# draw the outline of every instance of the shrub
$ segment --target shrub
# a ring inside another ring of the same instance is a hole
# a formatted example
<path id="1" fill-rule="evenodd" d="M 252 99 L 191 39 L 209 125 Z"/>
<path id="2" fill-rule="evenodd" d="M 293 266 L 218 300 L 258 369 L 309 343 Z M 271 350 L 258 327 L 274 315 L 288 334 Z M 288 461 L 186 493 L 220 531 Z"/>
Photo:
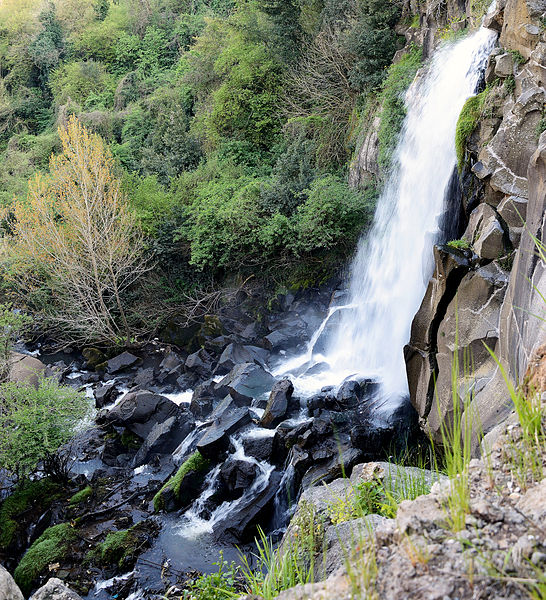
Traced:
<path id="1" fill-rule="evenodd" d="M 392 58 L 398 47 L 399 37 L 396 33 L 394 28 L 398 21 L 401 13 L 401 4 L 396 0 L 362 0 L 359 4 L 359 13 L 354 27 L 348 37 L 348 48 L 356 57 L 356 61 L 349 74 L 349 79 L 356 90 L 368 92 L 378 87 L 385 76 L 385 70 L 391 62 Z"/>
<path id="2" fill-rule="evenodd" d="M 27 551 L 19 563 L 14 573 L 14 579 L 25 595 L 29 593 L 38 577 L 49 565 L 62 559 L 68 551 L 69 544 L 77 538 L 76 534 L 72 527 L 67 523 L 62 523 L 49 528 L 35 541 Z"/>
<path id="3" fill-rule="evenodd" d="M 348 248 L 353 248 L 362 230 L 371 224 L 375 202 L 375 193 L 372 189 L 364 193 L 353 190 L 340 178 L 332 175 L 326 175 L 314 181 L 311 186 L 306 192 L 307 199 L 296 211 L 293 219 L 295 234 L 295 239 L 292 243 L 293 250 L 299 254 L 320 250 L 327 250 L 335 247 Z"/>
<path id="4" fill-rule="evenodd" d="M 465 103 L 459 117 L 456 128 L 456 133 L 455 142 L 459 172 L 461 172 L 465 164 L 466 144 L 469 137 L 476 127 L 481 116 L 488 90 L 487 89 L 477 95 L 469 98 Z"/>
<path id="5" fill-rule="evenodd" d="M 447 243 L 448 246 L 455 249 L 462 250 L 466 250 L 470 248 L 470 244 L 466 239 L 462 238 L 463 239 L 452 240 Z"/>
<path id="6" fill-rule="evenodd" d="M 229 564 L 223 560 L 223 556 L 221 552 L 219 562 L 213 564 L 219 568 L 216 572 L 209 574 L 204 574 L 188 581 L 180 600 L 230 600 L 233 598 L 239 597 L 243 590 L 238 578 L 239 570 L 233 563 Z"/>
<path id="7" fill-rule="evenodd" d="M 47 459 L 73 436 L 75 428 L 88 411 L 88 403 L 84 396 L 70 387 L 59 385 L 54 379 L 42 378 L 39 383 L 39 387 L 14 383 L 4 383 L 0 385 L 0 427 L 4 432 L 0 439 L 0 464 L 9 471 L 21 477 L 26 476 L 35 470 L 39 462 Z"/>
<path id="8" fill-rule="evenodd" d="M 115 89 L 115 78 L 109 74 L 101 63 L 91 60 L 68 63 L 54 71 L 51 77 L 51 87 L 55 100 L 58 105 L 66 104 L 69 99 L 87 109 L 98 108 L 112 108 Z"/>

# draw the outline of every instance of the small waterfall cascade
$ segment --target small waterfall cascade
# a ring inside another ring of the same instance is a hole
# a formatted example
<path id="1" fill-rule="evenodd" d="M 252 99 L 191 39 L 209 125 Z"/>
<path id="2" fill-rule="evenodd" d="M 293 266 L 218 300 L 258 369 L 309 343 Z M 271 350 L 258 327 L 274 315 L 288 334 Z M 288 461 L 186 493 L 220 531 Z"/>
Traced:
<path id="1" fill-rule="evenodd" d="M 407 379 L 402 349 L 409 340 L 412 320 L 420 305 L 433 270 L 433 245 L 438 241 L 447 190 L 456 164 L 455 133 L 458 117 L 467 98 L 474 94 L 496 39 L 495 33 L 482 27 L 470 36 L 436 51 L 426 72 L 418 76 L 406 94 L 407 114 L 395 153 L 392 168 L 380 198 L 371 232 L 361 240 L 351 268 L 347 305 L 331 308 L 327 317 L 311 341 L 306 354 L 281 364 L 275 374 L 299 375 L 295 385 L 303 392 L 311 392 L 325 385 L 337 385 L 347 378 L 355 375 L 375 378 L 381 381 L 384 395 L 389 398 L 407 395 Z M 321 373 L 307 377 L 303 369 L 318 363 L 325 363 Z"/>

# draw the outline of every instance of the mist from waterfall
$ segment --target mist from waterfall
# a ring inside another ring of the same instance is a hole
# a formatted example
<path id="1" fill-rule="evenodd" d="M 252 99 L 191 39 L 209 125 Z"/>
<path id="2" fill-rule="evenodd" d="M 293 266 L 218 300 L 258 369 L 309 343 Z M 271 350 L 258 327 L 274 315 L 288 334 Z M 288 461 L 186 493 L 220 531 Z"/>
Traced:
<path id="1" fill-rule="evenodd" d="M 302 391 L 312 392 L 325 385 L 335 385 L 354 375 L 380 379 L 385 396 L 404 396 L 408 389 L 403 349 L 409 340 L 412 320 L 420 306 L 433 270 L 433 246 L 438 241 L 441 219 L 445 209 L 446 192 L 456 164 L 455 133 L 458 117 L 467 98 L 474 94 L 497 35 L 484 27 L 469 36 L 436 51 L 428 67 L 420 73 L 406 94 L 407 113 L 394 156 L 392 168 L 379 199 L 373 227 L 369 235 L 361 239 L 350 273 L 348 303 L 333 308 L 311 341 L 306 354 L 284 362 L 276 371 L 275 375 L 290 374 L 296 376 L 296 386 Z M 306 368 L 323 362 L 321 373 L 305 375 Z"/>

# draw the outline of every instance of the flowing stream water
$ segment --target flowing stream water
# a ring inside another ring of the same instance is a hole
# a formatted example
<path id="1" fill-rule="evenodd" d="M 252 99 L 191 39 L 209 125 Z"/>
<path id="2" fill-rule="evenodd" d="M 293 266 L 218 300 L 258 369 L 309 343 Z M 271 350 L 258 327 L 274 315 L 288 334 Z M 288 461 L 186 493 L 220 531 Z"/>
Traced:
<path id="1" fill-rule="evenodd" d="M 360 376 L 376 378 L 381 382 L 384 396 L 394 398 L 407 395 L 408 387 L 402 349 L 409 340 L 412 320 L 420 305 L 433 270 L 433 245 L 439 240 L 441 219 L 445 209 L 446 193 L 456 164 L 455 133 L 458 117 L 467 98 L 475 93 L 488 57 L 496 40 L 496 33 L 482 27 L 470 36 L 436 51 L 426 71 L 418 76 L 406 94 L 407 114 L 394 156 L 393 165 L 380 198 L 371 232 L 361 239 L 350 273 L 348 302 L 342 306 L 333 307 L 313 337 L 304 355 L 283 362 L 275 371 L 275 375 L 293 374 L 300 392 L 312 393 L 325 385 L 338 385 L 348 377 Z M 306 374 L 305 369 L 324 362 L 321 373 Z"/>

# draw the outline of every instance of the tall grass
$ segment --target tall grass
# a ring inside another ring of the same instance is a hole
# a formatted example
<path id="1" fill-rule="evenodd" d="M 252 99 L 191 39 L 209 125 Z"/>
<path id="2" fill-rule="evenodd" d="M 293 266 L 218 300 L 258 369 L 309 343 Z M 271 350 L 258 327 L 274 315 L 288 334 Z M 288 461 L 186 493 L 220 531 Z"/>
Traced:
<path id="1" fill-rule="evenodd" d="M 463 399 L 460 398 L 459 387 L 459 381 L 461 377 L 461 367 L 459 353 L 458 314 L 456 309 L 456 322 L 455 347 L 452 360 L 451 373 L 452 419 L 443 418 L 440 430 L 443 456 L 443 464 L 447 475 L 450 480 L 450 489 L 446 499 L 447 519 L 452 531 L 459 531 L 465 527 L 466 516 L 469 512 L 470 498 L 468 467 L 472 454 L 472 443 L 473 429 L 478 421 L 471 408 L 471 396 L 469 387 L 471 358 L 467 352 L 463 352 L 462 372 L 464 384 Z M 441 410 L 440 401 L 437 395 L 438 414 L 441 419 Z"/>

